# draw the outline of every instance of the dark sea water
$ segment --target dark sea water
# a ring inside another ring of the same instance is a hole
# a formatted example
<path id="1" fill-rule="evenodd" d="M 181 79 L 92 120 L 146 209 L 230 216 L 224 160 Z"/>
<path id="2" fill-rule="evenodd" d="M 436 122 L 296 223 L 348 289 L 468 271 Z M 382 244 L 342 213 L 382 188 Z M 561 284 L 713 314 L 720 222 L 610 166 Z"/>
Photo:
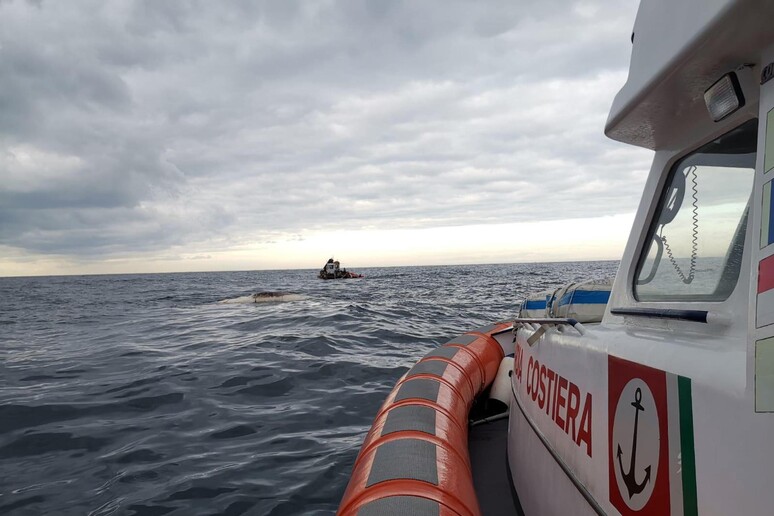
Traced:
<path id="1" fill-rule="evenodd" d="M 357 269 L 368 277 L 357 280 L 321 281 L 312 270 L 24 278 L 0 278 L 0 515 L 87 515 L 333 514 L 346 486 L 354 459 L 378 408 L 402 372 L 432 348 L 471 328 L 513 317 L 526 293 L 569 281 L 614 275 L 618 262 L 566 263 Z M 246 296 L 259 291 L 282 291 L 294 294 L 284 301 L 254 303 Z"/>

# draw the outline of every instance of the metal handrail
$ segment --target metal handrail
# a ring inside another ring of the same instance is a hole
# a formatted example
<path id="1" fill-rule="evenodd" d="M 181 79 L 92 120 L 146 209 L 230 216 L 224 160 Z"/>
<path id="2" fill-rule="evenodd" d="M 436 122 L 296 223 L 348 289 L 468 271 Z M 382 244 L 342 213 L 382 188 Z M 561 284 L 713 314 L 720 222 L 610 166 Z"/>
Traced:
<path id="1" fill-rule="evenodd" d="M 528 346 L 533 346 L 548 329 L 555 326 L 572 326 L 582 336 L 586 334 L 586 329 L 581 323 L 574 319 L 570 318 L 516 318 L 513 323 L 514 332 L 523 327 L 527 327 L 535 332 L 527 339 Z"/>

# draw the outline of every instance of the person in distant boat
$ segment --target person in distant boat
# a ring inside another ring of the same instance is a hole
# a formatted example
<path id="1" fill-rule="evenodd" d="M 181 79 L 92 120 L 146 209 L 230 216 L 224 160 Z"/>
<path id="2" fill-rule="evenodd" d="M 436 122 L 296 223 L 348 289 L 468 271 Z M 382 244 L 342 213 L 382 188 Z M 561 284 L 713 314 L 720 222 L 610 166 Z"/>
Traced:
<path id="1" fill-rule="evenodd" d="M 337 277 L 338 267 L 339 263 L 332 258 L 330 258 L 326 263 L 320 273 L 320 277 L 324 279 L 333 279 Z"/>

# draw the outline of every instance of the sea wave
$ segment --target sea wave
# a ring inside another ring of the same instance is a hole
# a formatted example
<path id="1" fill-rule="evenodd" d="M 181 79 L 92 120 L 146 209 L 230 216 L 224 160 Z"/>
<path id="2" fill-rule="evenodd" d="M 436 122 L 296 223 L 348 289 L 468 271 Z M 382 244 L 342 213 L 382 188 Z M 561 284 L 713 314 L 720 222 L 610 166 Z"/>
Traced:
<path id="1" fill-rule="evenodd" d="M 526 293 L 585 278 L 613 275 L 618 264 L 614 262 L 360 269 L 369 279 L 356 282 L 324 282 L 316 279 L 317 270 L 33 278 L 0 278 L 0 320 L 16 322 L 3 325 L 3 357 L 5 364 L 0 383 L 0 515 L 85 514 L 169 515 L 334 513 L 344 491 L 359 448 L 377 410 L 396 381 L 424 353 L 463 331 L 513 316 Z M 259 309 L 239 306 L 256 302 L 248 291 L 273 293 Z"/>

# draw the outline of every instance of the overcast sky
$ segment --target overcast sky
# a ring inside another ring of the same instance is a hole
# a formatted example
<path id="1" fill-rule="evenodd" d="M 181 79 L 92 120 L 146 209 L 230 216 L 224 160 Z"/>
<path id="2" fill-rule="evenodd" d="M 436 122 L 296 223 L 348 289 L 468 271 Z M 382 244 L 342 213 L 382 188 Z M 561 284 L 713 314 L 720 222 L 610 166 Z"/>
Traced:
<path id="1" fill-rule="evenodd" d="M 466 263 L 617 258 L 626 240 L 652 154 L 605 139 L 602 129 L 614 95 L 626 80 L 637 0 L 339 1 L 38 1 L 0 0 L 0 275 L 319 267 L 333 253 L 347 266 Z"/>

